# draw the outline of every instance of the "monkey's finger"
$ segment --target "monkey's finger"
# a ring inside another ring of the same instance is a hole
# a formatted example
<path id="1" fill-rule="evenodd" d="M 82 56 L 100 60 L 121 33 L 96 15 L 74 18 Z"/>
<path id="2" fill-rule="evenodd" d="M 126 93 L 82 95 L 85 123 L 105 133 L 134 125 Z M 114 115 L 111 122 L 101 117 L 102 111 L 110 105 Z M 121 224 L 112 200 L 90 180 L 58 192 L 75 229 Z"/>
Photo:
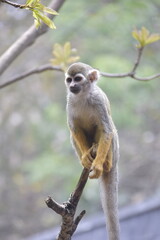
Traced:
<path id="1" fill-rule="evenodd" d="M 88 156 L 88 162 L 89 160 L 91 164 L 92 163 L 94 159 L 93 158 L 91 154 L 88 154 L 87 158 Z"/>
<path id="2" fill-rule="evenodd" d="M 87 156 L 87 158 L 82 158 L 82 164 L 85 168 L 90 169 L 92 164 L 92 160 L 91 162 L 90 160 Z"/>
<path id="3" fill-rule="evenodd" d="M 94 168 L 93 168 L 89 175 L 90 180 L 91 179 L 95 179 L 99 178 L 102 174 L 102 170 Z"/>

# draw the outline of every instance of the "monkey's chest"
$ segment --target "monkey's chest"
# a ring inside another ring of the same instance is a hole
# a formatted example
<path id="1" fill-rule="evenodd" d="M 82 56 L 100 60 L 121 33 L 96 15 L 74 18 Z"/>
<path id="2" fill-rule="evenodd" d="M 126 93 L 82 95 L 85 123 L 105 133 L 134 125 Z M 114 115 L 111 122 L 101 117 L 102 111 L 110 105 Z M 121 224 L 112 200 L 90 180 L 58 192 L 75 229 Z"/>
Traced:
<path id="1" fill-rule="evenodd" d="M 88 105 L 86 105 L 81 104 L 83 105 L 76 107 L 75 106 L 74 114 L 73 118 L 76 119 L 77 124 L 84 129 L 88 130 L 88 131 L 94 126 L 92 125 L 96 125 L 97 120 L 96 115 L 94 109 L 94 108 L 86 106 Z"/>
<path id="2" fill-rule="evenodd" d="M 73 112 L 70 112 L 70 115 L 72 119 L 71 124 L 75 131 L 81 131 L 83 132 L 85 136 L 89 146 L 92 146 L 93 143 L 96 142 L 97 137 L 98 133 L 98 127 L 97 129 L 98 123 L 97 114 L 95 109 L 93 109 L 95 108 L 87 105 L 89 104 L 85 104 L 85 100 L 84 102 L 80 102 L 79 104 L 72 105 L 72 108 L 69 109 Z"/>
<path id="3" fill-rule="evenodd" d="M 77 111 L 74 117 L 75 117 L 75 127 L 77 127 L 77 129 L 81 129 L 84 133 L 86 137 L 89 142 L 93 142 L 96 135 L 97 129 L 97 121 L 96 117 L 95 112 L 92 108 L 83 107 L 80 111 Z"/>

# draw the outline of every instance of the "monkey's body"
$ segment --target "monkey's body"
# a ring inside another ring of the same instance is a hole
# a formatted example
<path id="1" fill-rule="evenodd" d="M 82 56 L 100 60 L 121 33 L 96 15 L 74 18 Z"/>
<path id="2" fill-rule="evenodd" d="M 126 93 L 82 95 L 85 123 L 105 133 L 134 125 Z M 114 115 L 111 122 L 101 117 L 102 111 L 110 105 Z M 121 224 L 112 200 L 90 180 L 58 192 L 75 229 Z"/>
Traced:
<path id="1" fill-rule="evenodd" d="M 80 63 L 72 64 L 68 70 L 66 79 L 70 87 L 67 97 L 67 113 L 68 123 L 71 133 L 72 142 L 83 166 L 89 169 L 91 168 L 90 178 L 100 178 L 101 195 L 102 203 L 106 218 L 109 240 L 119 240 L 119 229 L 117 203 L 117 163 L 119 155 L 119 149 L 117 132 L 110 114 L 110 108 L 108 99 L 104 92 L 94 83 L 98 78 L 98 72 L 87 65 Z M 92 150 L 96 145 L 96 156 L 93 160 Z M 84 72 L 88 67 L 91 74 Z"/>

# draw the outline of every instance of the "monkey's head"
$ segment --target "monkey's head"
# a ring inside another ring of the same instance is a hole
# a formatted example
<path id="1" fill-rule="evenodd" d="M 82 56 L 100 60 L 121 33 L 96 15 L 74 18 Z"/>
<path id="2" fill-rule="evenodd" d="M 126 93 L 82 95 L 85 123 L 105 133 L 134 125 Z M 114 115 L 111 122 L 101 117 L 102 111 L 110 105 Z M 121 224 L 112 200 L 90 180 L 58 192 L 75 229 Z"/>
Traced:
<path id="1" fill-rule="evenodd" d="M 74 94 L 79 94 L 77 93 L 84 92 L 89 91 L 89 90 L 99 77 L 99 71 L 86 64 L 79 62 L 78 62 L 71 65 L 66 72 L 65 77 L 65 83 L 67 87 L 68 90 Z"/>

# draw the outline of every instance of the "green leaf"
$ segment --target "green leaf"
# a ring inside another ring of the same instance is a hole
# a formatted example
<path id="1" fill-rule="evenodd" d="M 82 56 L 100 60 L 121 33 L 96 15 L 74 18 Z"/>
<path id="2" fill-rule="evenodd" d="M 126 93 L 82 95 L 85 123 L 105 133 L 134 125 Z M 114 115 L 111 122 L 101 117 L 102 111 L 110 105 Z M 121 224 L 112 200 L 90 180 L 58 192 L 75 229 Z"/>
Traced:
<path id="1" fill-rule="evenodd" d="M 33 0 L 29 5 L 30 7 L 35 8 L 36 6 L 40 1 L 41 0 Z"/>
<path id="2" fill-rule="evenodd" d="M 137 30 L 138 29 L 136 29 L 132 31 L 132 34 L 133 38 L 134 38 L 139 41 L 139 34 Z"/>
<path id="3" fill-rule="evenodd" d="M 40 12 L 38 10 L 36 14 L 37 16 L 37 17 L 43 21 L 46 25 L 53 29 L 56 29 L 56 27 L 50 18 L 49 18 Z"/>
<path id="4" fill-rule="evenodd" d="M 40 0 L 28 0 L 26 3 L 26 5 L 28 5 L 33 8 L 37 8 L 36 9 L 44 12 L 49 13 L 53 15 L 59 15 L 56 11 L 48 7 L 47 7 L 40 3 Z"/>
<path id="5" fill-rule="evenodd" d="M 73 57 L 75 56 L 68 58 L 67 63 L 72 63 L 77 61 L 81 58 L 78 56 Z"/>
<path id="6" fill-rule="evenodd" d="M 145 40 L 147 39 L 149 35 L 149 31 L 144 27 L 143 26 L 141 32 L 140 30 L 142 38 Z"/>
<path id="7" fill-rule="evenodd" d="M 25 5 L 30 5 L 36 0 L 27 0 Z"/>
<path id="8" fill-rule="evenodd" d="M 150 34 L 150 32 L 144 27 L 142 27 L 142 29 L 138 31 L 136 28 L 133 32 L 132 30 L 132 34 L 133 38 L 134 38 L 140 43 L 137 46 L 138 48 L 143 47 L 146 45 L 154 42 L 160 40 L 160 35 L 158 34 Z"/>
<path id="9" fill-rule="evenodd" d="M 34 22 L 37 29 L 38 29 L 41 23 L 39 17 L 38 18 L 37 11 L 35 10 L 33 10 L 33 17 L 35 18 Z"/>
<path id="10" fill-rule="evenodd" d="M 64 54 L 66 59 L 70 56 L 71 52 L 71 46 L 70 42 L 66 42 L 64 45 Z"/>
<path id="11" fill-rule="evenodd" d="M 54 46 L 53 52 L 52 52 L 55 58 L 54 58 L 50 60 L 53 65 L 58 65 L 65 71 L 68 65 L 69 64 L 77 61 L 81 57 L 77 56 L 72 56 L 75 55 L 76 51 L 75 49 L 71 49 L 71 45 L 70 42 L 66 42 L 63 46 L 57 43 Z"/>
<path id="12" fill-rule="evenodd" d="M 37 30 L 41 24 L 41 23 L 38 19 L 34 19 L 34 23 L 36 27 Z"/>
<path id="13" fill-rule="evenodd" d="M 36 9 L 39 10 L 43 11 L 44 7 L 45 6 L 40 3 L 37 3 L 35 6 Z"/>
<path id="14" fill-rule="evenodd" d="M 146 42 L 146 44 L 149 44 L 157 41 L 160 40 L 160 35 L 158 34 L 151 34 L 148 38 Z"/>
<path id="15" fill-rule="evenodd" d="M 45 7 L 44 5 L 43 11 L 47 13 L 49 13 L 53 15 L 59 15 L 59 13 L 52 9 L 48 7 Z"/>
<path id="16" fill-rule="evenodd" d="M 60 61 L 58 59 L 54 58 L 55 59 L 51 59 L 50 61 L 52 65 L 60 65 Z"/>
<path id="17" fill-rule="evenodd" d="M 141 40 L 139 33 L 137 29 L 136 28 L 133 32 L 132 30 L 132 34 L 133 38 L 134 38 L 139 42 L 141 43 Z M 140 45 L 136 45 L 138 48 L 141 47 L 141 44 Z"/>
<path id="18" fill-rule="evenodd" d="M 142 29 L 139 34 L 140 34 L 141 40 L 141 45 L 144 46 L 146 45 L 146 42 L 149 35 L 149 31 L 144 27 L 142 27 Z"/>
<path id="19" fill-rule="evenodd" d="M 44 12 L 49 13 L 53 15 L 59 15 L 56 11 L 48 7 L 46 7 L 42 4 L 41 3 L 37 3 L 34 7 L 38 10 L 40 10 Z"/>
<path id="20" fill-rule="evenodd" d="M 53 54 L 56 58 L 60 58 L 60 60 L 63 55 L 63 49 L 61 45 L 57 43 L 54 45 Z"/>

